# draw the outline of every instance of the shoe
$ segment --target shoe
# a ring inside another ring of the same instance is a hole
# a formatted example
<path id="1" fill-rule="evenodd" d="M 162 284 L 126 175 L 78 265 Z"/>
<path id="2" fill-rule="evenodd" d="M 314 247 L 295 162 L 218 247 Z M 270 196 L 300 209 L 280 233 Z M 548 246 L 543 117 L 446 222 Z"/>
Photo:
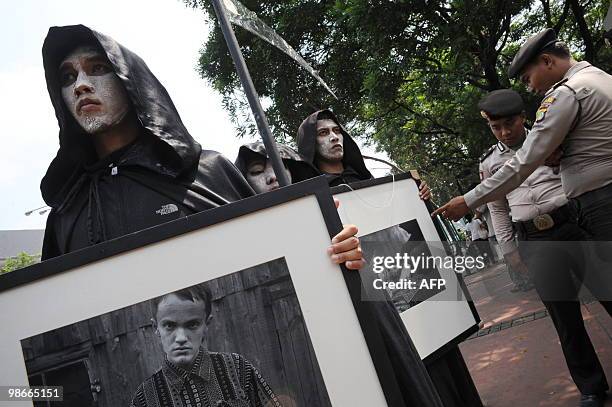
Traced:
<path id="1" fill-rule="evenodd" d="M 531 283 L 526 283 L 528 284 L 524 284 L 521 288 L 521 291 L 526 292 L 531 290 L 535 288 L 535 286 Z"/>
<path id="2" fill-rule="evenodd" d="M 591 394 L 582 394 L 580 400 L 579 407 L 603 407 L 604 403 L 605 395 Z"/>
<path id="3" fill-rule="evenodd" d="M 510 288 L 510 292 L 514 293 L 517 292 L 521 291 L 521 287 L 515 285 L 511 290 Z"/>

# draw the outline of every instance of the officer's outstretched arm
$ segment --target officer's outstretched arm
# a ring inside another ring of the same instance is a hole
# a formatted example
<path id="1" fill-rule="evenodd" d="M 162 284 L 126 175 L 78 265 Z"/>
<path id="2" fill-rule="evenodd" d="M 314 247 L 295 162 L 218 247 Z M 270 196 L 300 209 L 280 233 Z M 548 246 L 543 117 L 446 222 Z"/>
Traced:
<path id="1" fill-rule="evenodd" d="M 516 152 L 515 156 L 511 159 L 492 176 L 486 179 L 464 196 L 465 202 L 469 208 L 473 209 L 485 203 L 500 199 L 517 187 L 521 185 L 523 181 L 537 169 L 555 149 L 559 147 L 569 132 L 579 112 L 579 106 L 575 96 L 562 86 L 544 99 L 538 111 L 536 123 L 528 135 L 522 147 Z"/>

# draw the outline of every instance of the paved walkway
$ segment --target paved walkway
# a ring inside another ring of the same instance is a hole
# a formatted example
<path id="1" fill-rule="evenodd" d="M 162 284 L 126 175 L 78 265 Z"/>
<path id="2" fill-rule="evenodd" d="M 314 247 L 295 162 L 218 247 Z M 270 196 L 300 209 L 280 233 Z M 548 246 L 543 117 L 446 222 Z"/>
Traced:
<path id="1" fill-rule="evenodd" d="M 510 293 L 512 285 L 504 265 L 497 265 L 479 273 L 466 277 L 466 283 L 485 326 L 480 332 L 460 345 L 462 351 L 483 401 L 487 407 L 577 407 L 579 398 L 579 393 L 572 381 L 566 366 L 554 327 L 535 291 Z M 586 326 L 608 377 L 608 381 L 612 384 L 612 320 L 598 302 L 591 302 L 582 306 Z M 612 398 L 605 405 L 612 407 Z"/>

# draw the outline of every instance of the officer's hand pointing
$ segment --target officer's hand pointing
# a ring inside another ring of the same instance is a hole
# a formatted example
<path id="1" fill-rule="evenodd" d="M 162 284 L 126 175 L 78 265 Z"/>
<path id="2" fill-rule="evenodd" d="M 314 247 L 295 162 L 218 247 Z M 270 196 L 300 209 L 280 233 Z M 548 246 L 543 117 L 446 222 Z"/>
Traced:
<path id="1" fill-rule="evenodd" d="M 470 210 L 465 201 L 463 196 L 453 197 L 449 202 L 439 208 L 431 214 L 432 218 L 440 214 L 446 218 L 451 220 L 456 221 L 460 219 L 467 214 Z"/>

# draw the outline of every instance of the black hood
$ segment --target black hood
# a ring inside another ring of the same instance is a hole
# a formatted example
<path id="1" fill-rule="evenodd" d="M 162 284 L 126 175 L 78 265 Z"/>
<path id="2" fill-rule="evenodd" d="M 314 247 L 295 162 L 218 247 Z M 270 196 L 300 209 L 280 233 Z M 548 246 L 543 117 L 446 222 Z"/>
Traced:
<path id="1" fill-rule="evenodd" d="M 293 183 L 316 177 L 320 173 L 311 164 L 303 160 L 299 154 L 289 146 L 277 143 L 277 147 L 281 158 L 287 166 L 291 174 Z M 246 177 L 247 170 L 247 166 L 250 156 L 257 155 L 265 159 L 269 158 L 263 143 L 259 141 L 241 146 L 235 162 L 236 167 L 240 170 L 242 174 Z"/>
<path id="2" fill-rule="evenodd" d="M 60 27 L 51 27 L 44 42 L 42 52 L 47 88 L 53 105 L 60 129 L 59 135 L 60 147 L 56 157 L 50 165 L 41 183 L 41 191 L 46 202 L 52 206 L 62 201 L 67 192 L 87 161 L 93 156 L 93 148 L 89 135 L 84 132 L 67 109 L 61 95 L 58 69 L 61 62 L 66 55 L 80 45 L 93 45 L 100 48 L 106 55 L 124 86 L 129 96 L 133 109 L 143 128 L 143 132 L 152 135 L 161 154 L 165 159 L 164 165 L 172 168 L 176 176 L 194 167 L 200 158 L 201 147 L 192 137 L 184 126 L 174 105 L 166 90 L 149 69 L 141 58 L 111 38 L 81 25 Z"/>
<path id="3" fill-rule="evenodd" d="M 318 118 L 320 114 L 324 113 L 330 115 L 335 123 L 336 122 L 341 129 L 343 136 L 344 157 L 342 161 L 345 168 L 351 168 L 358 173 L 360 178 L 365 179 L 374 178 L 367 168 L 360 150 L 358 146 L 351 136 L 350 136 L 332 111 L 325 109 L 313 113 L 303 121 L 298 130 L 297 138 L 298 152 L 307 162 L 315 166 L 316 142 L 317 133 L 316 128 Z"/>
<path id="4" fill-rule="evenodd" d="M 219 153 L 202 149 L 186 130 L 168 93 L 139 57 L 108 37 L 83 26 L 51 27 L 43 47 L 43 59 L 48 88 L 60 128 L 60 148 L 41 183 L 41 190 L 45 200 L 52 208 L 48 218 L 43 247 L 43 259 L 57 256 L 198 212 L 216 207 L 254 195 L 254 192 L 236 167 Z M 96 156 L 90 134 L 85 134 L 64 105 L 58 75 L 58 68 L 62 59 L 76 47 L 81 45 L 92 45 L 103 50 L 125 88 L 132 105 L 132 117 L 140 122 L 140 135 L 131 143 L 100 159 Z"/>

